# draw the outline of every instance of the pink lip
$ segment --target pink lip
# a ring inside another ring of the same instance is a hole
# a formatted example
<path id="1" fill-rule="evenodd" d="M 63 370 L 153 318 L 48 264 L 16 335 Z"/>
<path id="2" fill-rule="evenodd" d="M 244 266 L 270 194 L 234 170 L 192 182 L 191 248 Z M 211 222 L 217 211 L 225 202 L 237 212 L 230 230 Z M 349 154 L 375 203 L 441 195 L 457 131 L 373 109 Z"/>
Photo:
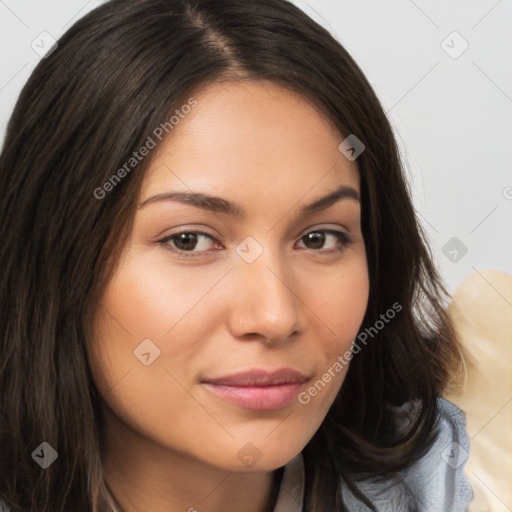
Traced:
<path id="1" fill-rule="evenodd" d="M 296 397 L 300 388 L 307 379 L 301 373 L 291 369 L 283 369 L 271 372 L 260 369 L 213 379 L 202 380 L 205 387 L 224 399 L 243 407 L 254 410 L 273 410 L 281 408 L 292 402 Z"/>

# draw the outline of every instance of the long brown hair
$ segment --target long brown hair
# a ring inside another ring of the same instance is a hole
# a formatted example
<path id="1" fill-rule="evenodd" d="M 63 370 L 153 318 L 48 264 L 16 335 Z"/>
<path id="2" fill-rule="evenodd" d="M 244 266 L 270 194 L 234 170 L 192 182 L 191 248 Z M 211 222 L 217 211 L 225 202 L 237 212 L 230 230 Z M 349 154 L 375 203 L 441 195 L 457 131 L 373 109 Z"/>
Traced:
<path id="1" fill-rule="evenodd" d="M 100 400 L 87 363 L 86 348 L 97 300 L 114 267 L 131 228 L 140 185 L 152 157 L 151 153 L 101 198 L 93 192 L 107 182 L 192 93 L 216 80 L 271 80 L 315 103 L 340 132 L 340 141 L 352 133 L 366 145 L 357 160 L 361 180 L 362 224 L 370 277 L 370 297 L 361 332 L 373 328 L 392 304 L 399 303 L 402 311 L 354 357 L 339 394 L 320 428 L 303 451 L 306 468 L 306 512 L 343 510 L 341 481 L 350 487 L 362 501 L 372 504 L 353 487 L 358 479 L 369 476 L 387 477 L 415 462 L 429 447 L 435 436 L 436 401 L 460 360 L 460 350 L 444 309 L 446 294 L 434 267 L 405 182 L 393 133 L 382 107 L 365 76 L 344 48 L 325 30 L 287 0 L 111 0 L 80 19 L 59 39 L 57 49 L 41 61 L 22 90 L 9 123 L 0 162 L 0 466 L 0 497 L 15 512 L 90 512 L 103 486 L 101 463 L 102 435 Z M 58 451 L 58 462 L 43 470 L 33 461 L 30 453 L 44 441 Z M 393 407 L 413 401 L 418 404 L 416 417 L 405 430 L 397 428 Z"/>

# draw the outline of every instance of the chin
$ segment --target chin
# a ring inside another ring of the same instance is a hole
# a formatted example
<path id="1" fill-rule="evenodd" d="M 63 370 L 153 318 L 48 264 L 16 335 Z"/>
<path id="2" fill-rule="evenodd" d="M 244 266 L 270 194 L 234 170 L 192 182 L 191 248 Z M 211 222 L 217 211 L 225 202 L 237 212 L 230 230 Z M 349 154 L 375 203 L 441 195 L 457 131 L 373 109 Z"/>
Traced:
<path id="1" fill-rule="evenodd" d="M 214 457 L 208 457 L 214 465 L 227 471 L 240 472 L 257 472 L 262 471 L 266 472 L 274 470 L 285 465 L 301 452 L 307 442 L 302 442 L 298 439 L 293 441 L 261 439 L 263 440 L 235 442 L 233 447 L 225 449 L 222 454 L 210 454 Z"/>

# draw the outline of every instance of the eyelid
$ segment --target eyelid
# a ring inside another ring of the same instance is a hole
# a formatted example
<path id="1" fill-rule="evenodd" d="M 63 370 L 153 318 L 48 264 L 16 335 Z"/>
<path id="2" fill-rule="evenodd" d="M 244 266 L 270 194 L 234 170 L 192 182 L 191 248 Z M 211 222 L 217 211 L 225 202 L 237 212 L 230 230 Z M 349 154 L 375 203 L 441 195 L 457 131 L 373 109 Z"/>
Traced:
<path id="1" fill-rule="evenodd" d="M 301 241 L 303 237 L 310 233 L 317 232 L 322 232 L 326 234 L 330 234 L 338 238 L 341 246 L 328 249 L 314 249 L 302 248 L 302 250 L 307 250 L 320 255 L 325 255 L 337 252 L 340 253 L 344 251 L 348 245 L 355 241 L 345 226 L 339 226 L 345 228 L 342 230 L 329 227 L 325 227 L 321 226 L 313 226 L 306 228 L 298 238 L 297 242 Z M 185 227 L 158 240 L 156 242 L 179 257 L 189 258 L 199 257 L 211 254 L 211 251 L 206 250 L 200 251 L 186 251 L 178 249 L 167 244 L 170 241 L 181 234 L 191 234 L 206 236 L 215 242 L 219 242 L 218 238 L 210 233 L 204 230 L 196 228 L 187 228 Z"/>
<path id="2" fill-rule="evenodd" d="M 166 243 L 173 239 L 181 234 L 188 234 L 192 233 L 197 235 L 201 235 L 205 236 L 209 238 L 214 242 L 218 242 L 217 238 L 213 235 L 207 232 L 200 229 L 189 229 L 185 228 L 167 235 L 163 238 L 156 241 L 157 244 L 162 245 L 166 249 L 176 254 L 180 257 L 197 257 L 202 256 L 209 253 L 209 251 L 186 251 L 180 250 L 169 245 Z"/>

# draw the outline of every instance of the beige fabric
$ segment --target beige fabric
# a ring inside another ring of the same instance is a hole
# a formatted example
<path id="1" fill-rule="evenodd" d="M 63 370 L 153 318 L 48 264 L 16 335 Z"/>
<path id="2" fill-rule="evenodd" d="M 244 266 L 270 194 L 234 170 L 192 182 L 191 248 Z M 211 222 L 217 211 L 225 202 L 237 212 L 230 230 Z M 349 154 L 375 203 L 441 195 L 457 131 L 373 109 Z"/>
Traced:
<path id="1" fill-rule="evenodd" d="M 466 362 L 467 371 L 464 383 L 446 394 L 445 398 L 456 404 L 466 413 L 468 434 L 470 438 L 470 452 L 465 471 L 473 487 L 474 499 L 468 508 L 468 512 L 501 512 L 512 510 L 512 276 L 493 270 L 475 272 L 467 278 L 455 292 L 449 311 L 461 340 L 471 359 Z"/>

